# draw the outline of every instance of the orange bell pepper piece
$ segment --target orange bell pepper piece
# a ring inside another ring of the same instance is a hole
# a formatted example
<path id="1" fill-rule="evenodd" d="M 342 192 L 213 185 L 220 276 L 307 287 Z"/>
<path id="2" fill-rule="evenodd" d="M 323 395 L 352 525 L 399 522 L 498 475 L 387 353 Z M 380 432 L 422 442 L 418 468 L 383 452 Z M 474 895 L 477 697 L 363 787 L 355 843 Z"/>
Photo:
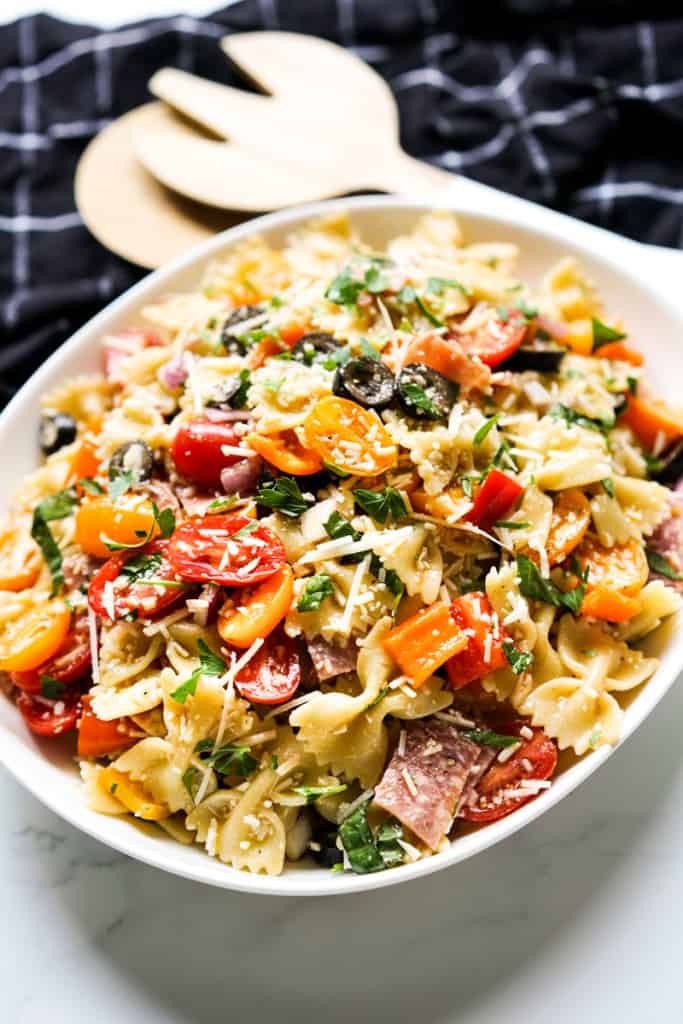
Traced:
<path id="1" fill-rule="evenodd" d="M 437 669 L 467 646 L 468 638 L 452 616 L 449 603 L 438 602 L 423 609 L 390 631 L 384 639 L 384 647 L 417 688 L 422 685 Z"/>

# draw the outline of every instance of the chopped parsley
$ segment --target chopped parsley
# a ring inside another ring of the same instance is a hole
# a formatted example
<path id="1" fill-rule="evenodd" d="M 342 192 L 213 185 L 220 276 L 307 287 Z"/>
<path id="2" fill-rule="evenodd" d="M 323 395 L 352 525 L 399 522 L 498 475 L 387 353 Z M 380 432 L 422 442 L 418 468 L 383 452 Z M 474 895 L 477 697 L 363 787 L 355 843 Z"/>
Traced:
<path id="1" fill-rule="evenodd" d="M 359 346 L 361 354 L 366 357 L 376 361 L 380 359 L 379 351 L 364 337 L 360 337 Z"/>
<path id="2" fill-rule="evenodd" d="M 112 501 L 116 501 L 132 488 L 134 481 L 134 475 L 132 470 L 119 473 L 109 480 L 108 485 L 109 495 Z"/>
<path id="3" fill-rule="evenodd" d="M 608 478 L 601 479 L 601 484 L 605 492 L 609 497 L 614 498 L 615 496 L 615 491 L 614 484 L 612 480 Z"/>
<path id="4" fill-rule="evenodd" d="M 495 528 L 500 528 L 512 530 L 517 530 L 528 529 L 532 525 L 528 522 L 520 522 L 509 520 L 497 520 L 494 524 Z"/>
<path id="5" fill-rule="evenodd" d="M 239 387 L 230 399 L 228 404 L 234 409 L 242 409 L 246 403 L 248 392 L 251 385 L 251 377 L 249 369 L 242 369 L 239 374 Z"/>
<path id="6" fill-rule="evenodd" d="M 379 261 L 373 260 L 362 278 L 355 277 L 351 267 L 347 266 L 332 280 L 325 293 L 325 298 L 338 305 L 352 307 L 356 305 L 361 292 L 367 291 L 373 294 L 378 294 L 387 290 L 388 282 L 380 267 Z"/>
<path id="7" fill-rule="evenodd" d="M 333 539 L 339 539 L 346 536 L 351 537 L 354 541 L 361 539 L 362 535 L 359 531 L 355 530 L 351 523 L 347 520 L 335 509 L 324 524 L 324 528 L 329 536 Z"/>
<path id="8" fill-rule="evenodd" d="M 397 489 L 387 485 L 382 491 L 375 491 L 358 488 L 353 491 L 354 497 L 360 507 L 377 522 L 385 525 L 389 519 L 397 522 L 409 514 L 403 498 Z"/>
<path id="9" fill-rule="evenodd" d="M 199 754 L 200 759 L 212 767 L 221 775 L 231 775 L 246 778 L 253 774 L 258 766 L 258 762 L 252 755 L 248 746 L 242 746 L 228 743 L 221 746 L 214 751 L 214 741 L 207 739 L 199 742 L 195 748 L 195 752 Z"/>
<path id="10" fill-rule="evenodd" d="M 446 288 L 456 288 L 465 296 L 471 296 L 471 290 L 456 280 L 430 276 L 427 280 L 427 291 L 440 296 Z"/>
<path id="11" fill-rule="evenodd" d="M 531 652 L 525 652 L 517 648 L 512 641 L 508 639 L 503 641 L 502 646 L 503 652 L 511 668 L 515 675 L 519 675 L 527 671 L 533 663 L 534 657 Z"/>
<path id="12" fill-rule="evenodd" d="M 226 665 L 223 659 L 210 650 L 201 638 L 197 643 L 200 661 L 199 667 L 195 669 L 191 676 L 180 685 L 171 695 L 172 699 L 180 703 L 184 704 L 188 696 L 194 696 L 199 680 L 203 675 L 214 676 L 222 676 L 226 670 Z"/>
<path id="13" fill-rule="evenodd" d="M 297 518 L 308 508 L 310 503 L 304 498 L 297 482 L 293 477 L 281 476 L 275 480 L 264 482 L 257 491 L 256 500 L 258 504 L 277 510 L 283 515 L 293 518 Z"/>
<path id="14" fill-rule="evenodd" d="M 555 403 L 549 410 L 549 414 L 552 418 L 564 420 L 569 426 L 574 425 L 580 426 L 603 434 L 614 426 L 614 417 L 609 421 L 604 419 L 592 418 L 585 416 L 566 406 L 561 403 Z"/>
<path id="15" fill-rule="evenodd" d="M 437 417 L 441 417 L 441 412 L 428 396 L 424 388 L 414 382 L 406 382 L 401 384 L 401 390 L 408 401 L 415 407 L 424 411 L 433 416 Z"/>
<path id="16" fill-rule="evenodd" d="M 623 340 L 627 335 L 609 327 L 596 318 L 592 318 L 593 340 L 593 349 L 594 351 L 606 344 L 617 341 Z"/>
<path id="17" fill-rule="evenodd" d="M 83 478 L 78 481 L 78 486 L 87 493 L 96 496 L 104 495 L 104 488 L 94 478 L 86 477 L 88 478 Z"/>
<path id="18" fill-rule="evenodd" d="M 578 572 L 580 583 L 576 588 L 567 592 L 561 591 L 551 579 L 543 577 L 534 562 L 525 555 L 517 555 L 517 571 L 520 581 L 520 591 L 525 597 L 553 605 L 557 607 L 565 607 L 574 614 L 579 613 L 585 594 L 588 571 L 587 567 L 584 573 Z"/>
<path id="19" fill-rule="evenodd" d="M 646 547 L 645 551 L 649 567 L 652 571 L 673 581 L 679 581 L 683 580 L 683 576 L 677 573 L 668 560 L 651 548 Z"/>
<path id="20" fill-rule="evenodd" d="M 444 327 L 444 322 L 435 315 L 427 306 L 424 301 L 419 295 L 415 295 L 415 303 L 427 320 L 436 327 Z"/>
<path id="21" fill-rule="evenodd" d="M 145 554 L 141 553 L 127 560 L 120 570 L 120 576 L 124 576 L 129 585 L 139 580 L 147 578 L 154 575 L 160 567 L 162 562 L 162 555 L 159 551 L 151 554 Z"/>
<path id="22" fill-rule="evenodd" d="M 334 586 L 330 577 L 324 574 L 314 576 L 307 580 L 306 585 L 297 605 L 298 610 L 304 612 L 318 610 L 325 599 L 334 593 Z"/>

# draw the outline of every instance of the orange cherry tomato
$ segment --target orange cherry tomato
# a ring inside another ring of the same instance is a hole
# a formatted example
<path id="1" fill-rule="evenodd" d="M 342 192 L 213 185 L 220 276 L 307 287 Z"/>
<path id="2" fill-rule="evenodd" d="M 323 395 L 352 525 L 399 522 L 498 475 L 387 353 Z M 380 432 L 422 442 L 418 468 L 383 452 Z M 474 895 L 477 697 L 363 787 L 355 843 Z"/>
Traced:
<path id="1" fill-rule="evenodd" d="M 633 538 L 624 543 L 608 548 L 589 536 L 583 541 L 576 551 L 576 556 L 583 572 L 588 567 L 587 592 L 599 588 L 603 588 L 613 591 L 617 591 L 626 596 L 635 597 L 647 582 L 649 570 L 646 554 L 641 544 Z"/>
<path id="2" fill-rule="evenodd" d="M 78 733 L 77 754 L 82 757 L 97 757 L 117 751 L 134 744 L 139 738 L 139 730 L 131 729 L 132 724 L 128 718 L 124 717 L 105 721 L 97 717 L 91 707 L 91 698 L 86 694 L 82 699 L 82 713 L 78 726 Z"/>
<path id="3" fill-rule="evenodd" d="M 237 606 L 234 598 L 228 599 L 219 612 L 217 626 L 220 636 L 226 643 L 239 648 L 248 648 L 257 639 L 266 637 L 273 631 L 289 610 L 293 595 L 293 573 L 290 567 L 285 564 L 269 579 L 246 592 L 241 592 L 237 597 Z"/>
<path id="4" fill-rule="evenodd" d="M 398 457 L 397 447 L 376 413 L 362 408 L 354 402 L 334 396 L 328 396 L 318 401 L 304 422 L 303 429 L 307 446 L 314 451 L 326 462 L 348 474 L 367 476 L 379 475 L 395 465 Z"/>
<path id="5" fill-rule="evenodd" d="M 0 591 L 4 590 L 16 592 L 26 589 L 34 584 L 40 572 L 41 564 L 41 557 L 40 552 L 33 540 L 18 527 L 7 526 L 0 529 Z"/>
<path id="6" fill-rule="evenodd" d="M 248 361 L 250 368 L 255 369 L 261 367 L 266 360 L 286 349 L 291 349 L 307 332 L 308 328 L 296 323 L 283 325 L 279 330 L 279 339 L 269 336 L 262 339 L 253 349 L 249 355 Z"/>
<path id="7" fill-rule="evenodd" d="M 42 603 L 29 610 L 21 617 L 7 622 L 0 636 L 0 669 L 8 672 L 27 671 L 38 667 L 54 655 L 60 648 L 65 640 L 69 630 L 71 619 L 71 614 L 65 603 L 59 599 L 53 599 Z"/>
<path id="8" fill-rule="evenodd" d="M 564 560 L 581 542 L 588 528 L 591 516 L 589 501 L 579 489 L 569 489 L 561 492 L 555 500 L 546 548 L 550 564 L 555 565 Z"/>
<path id="9" fill-rule="evenodd" d="M 246 440 L 252 449 L 259 454 L 262 458 L 282 472 L 293 475 L 309 475 L 319 472 L 322 468 L 322 460 L 316 452 L 305 448 L 299 441 L 294 431 L 288 430 L 271 435 L 249 435 Z"/>
<path id="10" fill-rule="evenodd" d="M 658 444 L 658 438 L 663 438 L 666 442 L 670 442 L 683 436 L 683 413 L 670 408 L 662 401 L 650 401 L 633 396 L 629 396 L 626 411 L 620 416 L 620 421 L 628 425 L 646 448 L 653 450 Z"/>
<path id="11" fill-rule="evenodd" d="M 602 586 L 598 586 L 586 594 L 581 606 L 581 615 L 617 623 L 626 622 L 639 613 L 642 607 L 642 600 L 638 597 L 631 597 L 619 591 Z"/>
<path id="12" fill-rule="evenodd" d="M 109 497 L 99 497 L 83 502 L 78 509 L 75 519 L 76 540 L 84 552 L 99 558 L 108 558 L 112 551 L 106 546 L 105 539 L 120 544 L 136 545 L 149 535 L 150 539 L 158 533 L 151 502 L 139 495 L 127 494 L 118 499 L 115 504 Z"/>
<path id="13" fill-rule="evenodd" d="M 621 341 L 614 341 L 601 346 L 593 352 L 598 358 L 602 358 L 626 362 L 635 367 L 641 367 L 644 363 L 644 356 L 640 352 Z"/>
<path id="14" fill-rule="evenodd" d="M 80 444 L 73 457 L 70 477 L 70 481 L 73 482 L 86 478 L 92 478 L 96 477 L 99 471 L 101 463 L 96 454 L 96 446 L 92 441 L 86 440 Z"/>

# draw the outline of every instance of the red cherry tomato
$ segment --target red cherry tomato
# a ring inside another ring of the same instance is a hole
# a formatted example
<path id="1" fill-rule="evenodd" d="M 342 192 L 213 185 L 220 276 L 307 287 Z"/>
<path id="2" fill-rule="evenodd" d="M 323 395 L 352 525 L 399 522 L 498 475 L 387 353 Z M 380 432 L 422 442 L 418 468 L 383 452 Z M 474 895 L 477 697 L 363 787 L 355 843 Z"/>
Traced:
<path id="1" fill-rule="evenodd" d="M 476 495 L 473 507 L 465 518 L 483 530 L 490 530 L 497 521 L 504 518 L 511 510 L 523 493 L 524 489 L 519 483 L 494 467 L 489 472 L 484 482 Z"/>
<path id="2" fill-rule="evenodd" d="M 471 634 L 467 647 L 450 658 L 446 665 L 451 688 L 458 689 L 484 676 L 505 666 L 507 662 L 502 645 L 507 636 L 500 623 L 495 630 L 492 619 L 492 608 L 487 596 L 482 592 L 472 592 L 456 599 L 451 605 L 451 615 L 459 626 Z"/>
<path id="3" fill-rule="evenodd" d="M 461 346 L 467 354 L 478 357 L 482 362 L 493 369 L 510 357 L 520 346 L 527 332 L 528 323 L 523 314 L 516 310 L 510 310 L 506 319 L 496 315 L 472 333 L 460 333 L 456 336 Z"/>
<path id="4" fill-rule="evenodd" d="M 462 814 L 466 820 L 474 822 L 491 822 L 504 817 L 539 794 L 530 793 L 527 797 L 519 795 L 519 783 L 525 780 L 546 780 L 554 773 L 557 763 L 557 749 L 553 740 L 546 736 L 541 729 L 532 729 L 533 739 L 525 739 L 520 736 L 521 728 L 530 727 L 524 720 L 498 721 L 493 727 L 498 734 L 519 736 L 522 745 L 504 764 L 496 760 L 479 781 L 476 788 L 477 797 L 463 808 Z"/>
<path id="5" fill-rule="evenodd" d="M 194 483 L 209 488 L 215 488 L 220 486 L 221 471 L 245 457 L 237 453 L 227 453 L 222 450 L 225 445 L 231 448 L 240 447 L 241 436 L 237 433 L 233 424 L 213 421 L 208 419 L 197 419 L 184 424 L 177 431 L 171 451 L 176 468 L 181 475 Z"/>
<path id="6" fill-rule="evenodd" d="M 96 614 L 108 619 L 117 619 L 135 612 L 142 617 L 150 617 L 179 599 L 184 594 L 184 588 L 171 564 L 168 554 L 169 541 L 159 540 L 150 543 L 140 550 L 115 553 L 105 562 L 91 579 L 88 590 L 88 604 Z M 162 581 L 155 585 L 156 580 Z"/>
<path id="7" fill-rule="evenodd" d="M 299 686 L 301 675 L 299 658 L 294 640 L 286 635 L 280 628 L 271 634 L 253 658 L 249 661 L 236 678 L 235 685 L 243 697 L 255 703 L 273 705 L 283 703 L 291 698 Z"/>
<path id="8" fill-rule="evenodd" d="M 90 670 L 91 658 L 87 617 L 82 615 L 77 618 L 58 652 L 37 668 L 25 671 L 17 671 L 10 673 L 11 683 L 28 694 L 42 694 L 42 677 L 48 677 L 66 687 L 82 679 Z"/>
<path id="9" fill-rule="evenodd" d="M 67 700 L 50 700 L 22 692 L 17 695 L 16 704 L 29 729 L 37 735 L 48 737 L 55 737 L 75 728 L 79 716 L 80 702 L 78 696 L 70 695 Z"/>
<path id="10" fill-rule="evenodd" d="M 277 535 L 266 526 L 242 513 L 231 514 L 189 519 L 176 529 L 169 543 L 168 558 L 178 575 L 186 580 L 196 582 L 211 582 L 233 586 L 242 586 L 262 581 L 270 577 L 286 563 L 285 549 Z"/>

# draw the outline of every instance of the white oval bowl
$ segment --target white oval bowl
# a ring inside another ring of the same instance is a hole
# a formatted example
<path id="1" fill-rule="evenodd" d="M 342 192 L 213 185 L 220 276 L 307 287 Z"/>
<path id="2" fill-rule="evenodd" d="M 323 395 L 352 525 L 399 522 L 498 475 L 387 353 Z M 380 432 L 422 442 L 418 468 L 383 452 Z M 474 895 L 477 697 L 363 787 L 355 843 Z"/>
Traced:
<path id="1" fill-rule="evenodd" d="M 341 875 L 306 864 L 289 865 L 281 877 L 242 873 L 208 857 L 202 848 L 179 845 L 154 827 L 96 814 L 85 806 L 78 774 L 70 757 L 68 741 L 42 741 L 30 734 L 12 703 L 0 695 L 0 759 L 17 780 L 53 811 L 91 836 L 121 852 L 169 872 L 215 886 L 261 894 L 300 895 L 343 894 L 395 884 L 456 864 L 509 836 L 564 798 L 612 754 L 611 748 L 601 748 L 576 763 L 567 762 L 550 789 L 506 819 L 456 838 L 448 850 L 423 860 L 383 872 L 366 875 Z M 678 295 L 668 295 L 662 276 L 668 263 L 656 252 L 519 200 L 501 199 L 502 215 L 492 216 L 495 193 L 484 190 L 467 195 L 466 211 L 455 190 L 453 200 L 439 196 L 439 208 L 451 208 L 459 215 L 468 241 L 509 240 L 521 247 L 521 274 L 533 282 L 558 259 L 571 253 L 579 257 L 600 290 L 611 313 L 624 318 L 633 337 L 647 350 L 649 375 L 660 395 L 675 402 L 683 372 L 682 319 Z M 36 422 L 40 395 L 67 377 L 100 369 L 99 337 L 134 320 L 138 310 L 152 299 L 170 291 L 192 288 L 209 260 L 241 239 L 258 233 L 277 246 L 291 230 L 321 213 L 345 208 L 366 239 L 376 247 L 410 227 L 418 215 L 434 206 L 422 200 L 375 196 L 329 201 L 266 216 L 229 230 L 192 250 L 188 255 L 148 276 L 98 314 L 47 360 L 0 415 L 0 494 L 5 503 L 23 476 L 37 467 Z M 644 720 L 683 669 L 683 638 L 670 621 L 648 640 L 648 649 L 662 658 L 656 676 L 636 692 L 626 710 L 622 743 Z"/>

